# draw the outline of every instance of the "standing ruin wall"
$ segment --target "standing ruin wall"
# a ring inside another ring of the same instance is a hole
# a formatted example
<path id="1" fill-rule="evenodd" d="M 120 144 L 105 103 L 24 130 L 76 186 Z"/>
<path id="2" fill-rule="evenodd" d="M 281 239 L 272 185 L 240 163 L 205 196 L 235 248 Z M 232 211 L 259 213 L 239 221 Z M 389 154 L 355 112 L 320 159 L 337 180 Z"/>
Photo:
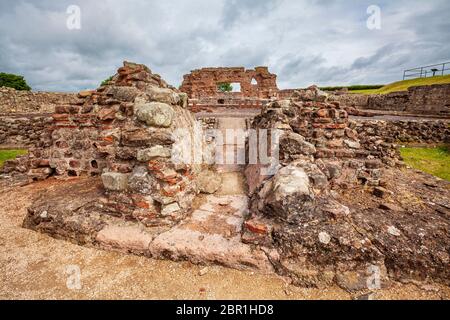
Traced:
<path id="1" fill-rule="evenodd" d="M 236 67 L 232 68 L 205 68 L 193 71 L 189 74 L 185 75 L 180 90 L 188 94 L 189 98 L 194 99 L 209 97 L 214 97 L 220 94 L 218 90 L 218 84 L 223 83 L 239 83 L 241 87 L 241 92 L 235 95 L 245 98 L 250 98 L 269 99 L 277 96 L 278 90 L 276 81 L 277 76 L 269 72 L 267 67 L 257 67 L 251 70 L 247 70 L 243 67 Z"/>
<path id="2" fill-rule="evenodd" d="M 372 135 L 375 143 L 368 144 L 365 130 L 357 130 L 340 102 L 328 101 L 327 95 L 314 86 L 296 93 L 288 100 L 281 100 L 269 103 L 251 125 L 255 129 L 277 129 L 282 131 L 278 147 L 280 155 L 275 175 L 256 180 L 260 165 L 248 164 L 246 171 L 250 194 L 250 214 L 244 225 L 242 241 L 257 246 L 264 246 L 266 252 L 275 247 L 278 253 L 270 255 L 277 273 L 290 277 L 294 284 L 309 287 L 326 287 L 334 282 L 346 290 L 355 291 L 367 289 L 368 270 L 376 269 L 382 282 L 386 284 L 393 280 L 412 279 L 417 280 L 434 279 L 448 283 L 448 258 L 438 259 L 448 246 L 447 228 L 449 220 L 433 209 L 427 210 L 422 204 L 419 210 L 412 207 L 411 200 L 401 207 L 394 204 L 390 197 L 402 200 L 413 179 L 406 175 L 400 178 L 404 173 L 395 166 L 398 162 L 394 144 Z M 376 153 L 370 148 L 383 144 L 383 152 Z M 424 255 L 422 249 L 425 245 L 428 250 Z M 417 228 L 428 231 L 419 234 Z"/>

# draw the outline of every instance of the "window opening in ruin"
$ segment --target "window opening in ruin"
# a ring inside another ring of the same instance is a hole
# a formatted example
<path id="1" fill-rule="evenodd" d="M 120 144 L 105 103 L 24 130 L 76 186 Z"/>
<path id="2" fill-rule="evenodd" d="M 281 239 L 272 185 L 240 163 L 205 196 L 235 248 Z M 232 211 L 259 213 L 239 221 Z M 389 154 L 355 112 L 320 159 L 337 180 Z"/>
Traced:
<path id="1" fill-rule="evenodd" d="M 217 88 L 219 92 L 227 93 L 229 92 L 236 93 L 240 93 L 241 91 L 241 84 L 237 82 L 235 83 L 222 82 L 217 84 Z"/>
<path id="2" fill-rule="evenodd" d="M 225 100 L 223 99 L 219 99 L 218 102 L 218 104 L 222 104 L 221 105 L 225 104 Z"/>
<path id="3" fill-rule="evenodd" d="M 252 78 L 251 85 L 258 85 L 258 83 L 256 79 L 254 78 Z"/>
<path id="4" fill-rule="evenodd" d="M 236 93 L 240 93 L 241 91 L 241 84 L 239 83 L 231 83 L 232 89 L 232 91 L 230 92 Z"/>

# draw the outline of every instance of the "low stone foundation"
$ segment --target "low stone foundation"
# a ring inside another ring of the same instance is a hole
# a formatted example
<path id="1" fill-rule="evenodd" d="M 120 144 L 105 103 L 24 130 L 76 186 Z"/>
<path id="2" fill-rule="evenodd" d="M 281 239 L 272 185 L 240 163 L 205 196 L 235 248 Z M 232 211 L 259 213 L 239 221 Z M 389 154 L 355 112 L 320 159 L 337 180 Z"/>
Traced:
<path id="1" fill-rule="evenodd" d="M 425 144 L 437 144 L 450 142 L 450 121 L 427 120 L 424 119 L 420 120 L 398 120 L 394 121 L 374 120 L 361 120 L 355 121 L 354 127 L 360 136 L 375 137 L 388 143 L 402 143 Z M 371 148 L 371 147 L 363 143 L 364 146 Z"/>

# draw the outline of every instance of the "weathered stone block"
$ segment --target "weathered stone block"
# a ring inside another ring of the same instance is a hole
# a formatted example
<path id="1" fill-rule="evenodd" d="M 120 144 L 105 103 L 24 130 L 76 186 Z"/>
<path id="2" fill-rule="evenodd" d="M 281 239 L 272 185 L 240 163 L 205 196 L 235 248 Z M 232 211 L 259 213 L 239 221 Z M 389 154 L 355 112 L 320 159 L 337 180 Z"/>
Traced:
<path id="1" fill-rule="evenodd" d="M 179 104 L 180 100 L 180 95 L 173 91 L 173 90 L 166 88 L 161 88 L 154 86 L 148 86 L 145 91 L 151 101 L 159 102 L 169 104 L 175 105 Z"/>
<path id="2" fill-rule="evenodd" d="M 105 188 L 106 189 L 112 191 L 124 191 L 127 189 L 128 183 L 128 176 L 129 175 L 120 173 L 114 172 L 110 172 L 102 174 L 102 181 Z"/>
<path id="3" fill-rule="evenodd" d="M 172 107 L 168 104 L 155 102 L 147 103 L 146 104 L 140 105 L 136 108 L 136 114 L 138 119 L 143 122 L 150 126 L 163 127 L 170 127 L 174 116 L 174 111 Z"/>
<path id="4" fill-rule="evenodd" d="M 361 146 L 359 142 L 358 141 L 348 140 L 344 140 L 345 146 L 346 144 L 349 148 L 353 149 L 357 149 L 361 148 Z"/>
<path id="5" fill-rule="evenodd" d="M 200 192 L 208 194 L 213 194 L 219 190 L 222 184 L 222 180 L 221 176 L 217 173 L 210 170 L 206 170 L 201 172 L 198 176 L 197 181 L 197 186 Z"/>
<path id="6" fill-rule="evenodd" d="M 146 167 L 142 166 L 134 167 L 132 174 L 128 177 L 128 188 L 133 191 L 143 194 L 149 194 L 154 190 L 155 183 L 154 179 L 149 175 Z"/>
<path id="7" fill-rule="evenodd" d="M 291 218 L 293 214 L 299 214 L 313 202 L 315 196 L 310 185 L 310 180 L 304 169 L 291 165 L 290 166 L 282 168 L 273 179 L 271 182 L 271 188 L 268 188 L 265 197 L 265 205 L 271 208 L 271 214 L 287 219 Z"/>
<path id="8" fill-rule="evenodd" d="M 112 86 L 105 90 L 105 94 L 113 97 L 114 99 L 119 100 L 125 102 L 131 102 L 142 92 L 136 88 L 132 87 L 126 87 Z"/>
<path id="9" fill-rule="evenodd" d="M 165 216 L 170 215 L 177 212 L 181 210 L 180 205 L 179 207 L 178 203 L 172 203 L 163 207 L 161 211 L 161 215 Z"/>
<path id="10" fill-rule="evenodd" d="M 158 145 L 144 150 L 139 150 L 137 154 L 137 160 L 143 162 L 152 160 L 155 158 L 170 158 L 171 156 L 171 149 Z"/>

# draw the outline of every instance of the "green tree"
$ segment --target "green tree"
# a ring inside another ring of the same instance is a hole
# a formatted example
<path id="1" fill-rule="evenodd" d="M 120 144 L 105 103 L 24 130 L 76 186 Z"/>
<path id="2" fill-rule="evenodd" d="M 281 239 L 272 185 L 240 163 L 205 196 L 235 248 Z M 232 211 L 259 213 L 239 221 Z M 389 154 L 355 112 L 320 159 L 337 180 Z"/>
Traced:
<path id="1" fill-rule="evenodd" d="M 26 83 L 26 81 L 23 76 L 5 73 L 0 73 L 0 87 L 6 87 L 13 88 L 17 90 L 21 90 L 30 91 L 31 87 Z"/>
<path id="2" fill-rule="evenodd" d="M 222 92 L 232 92 L 233 90 L 233 86 L 229 83 L 220 83 L 218 86 L 218 90 Z"/>

